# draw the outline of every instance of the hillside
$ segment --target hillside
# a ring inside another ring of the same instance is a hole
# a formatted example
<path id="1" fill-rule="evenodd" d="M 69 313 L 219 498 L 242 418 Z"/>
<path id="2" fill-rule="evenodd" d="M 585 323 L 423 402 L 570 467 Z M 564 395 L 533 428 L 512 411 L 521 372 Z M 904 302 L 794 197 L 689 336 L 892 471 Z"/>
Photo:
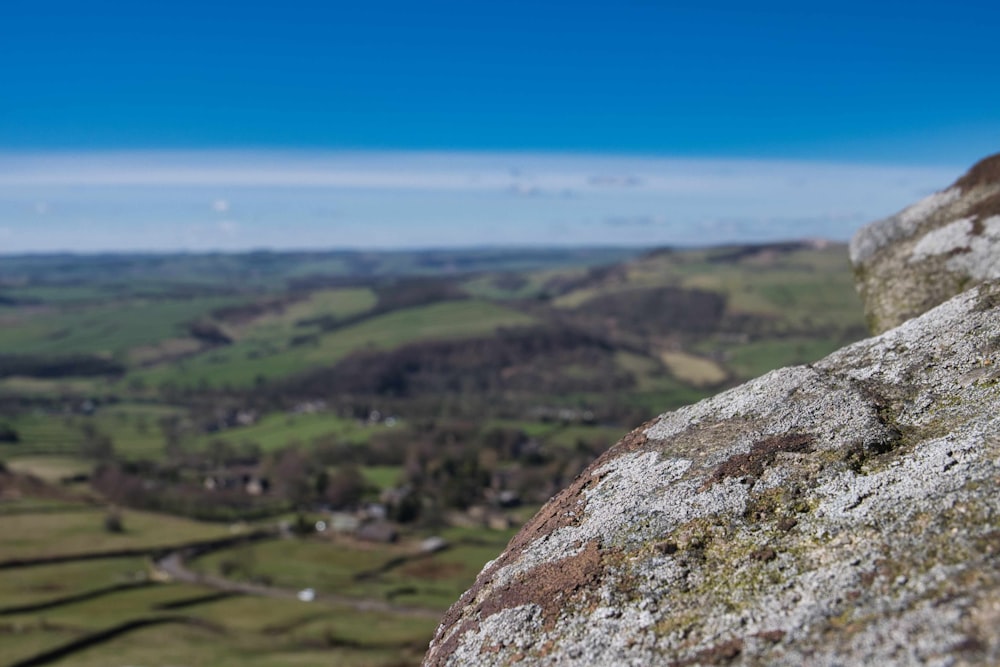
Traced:
<path id="1" fill-rule="evenodd" d="M 74 664 L 100 664 L 118 650 L 145 665 L 141 638 L 193 647 L 169 655 L 191 663 L 210 642 L 215 656 L 240 655 L 244 664 L 280 664 L 297 651 L 306 664 L 327 664 L 332 650 L 343 664 L 417 663 L 436 620 L 533 511 L 631 427 L 665 406 L 681 406 L 787 363 L 809 362 L 863 334 L 863 320 L 842 245 L 791 242 L 777 245 L 643 251 L 568 251 L 200 256 L 0 257 L 0 459 L 17 480 L 0 505 L 0 529 L 11 538 L 0 559 L 18 561 L 0 579 L 21 601 L 8 611 L 27 630 L 10 650 L 26 659 L 119 627 L 127 629 L 86 649 L 72 649 Z M 184 540 L 259 533 L 265 537 L 188 553 Z M 294 597 L 309 588 L 323 605 L 306 617 Z M 33 562 L 43 553 L 67 559 L 62 565 Z M 17 584 L 26 567 L 34 573 L 30 591 Z M 88 540 L 110 551 L 83 554 Z M 362 620 L 347 620 L 355 609 L 366 610 Z M 364 632 L 365 622 L 387 634 Z M 421 552 L 426 539 L 439 551 Z"/>

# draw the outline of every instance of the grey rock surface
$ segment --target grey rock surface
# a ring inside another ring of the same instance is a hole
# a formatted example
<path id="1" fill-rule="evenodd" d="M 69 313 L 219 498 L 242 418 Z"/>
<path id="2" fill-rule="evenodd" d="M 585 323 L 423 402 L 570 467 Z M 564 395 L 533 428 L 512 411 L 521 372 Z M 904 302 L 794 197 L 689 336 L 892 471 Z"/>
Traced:
<path id="1" fill-rule="evenodd" d="M 872 223 L 858 232 L 850 243 L 850 255 L 872 333 L 881 333 L 984 281 L 1000 279 L 1000 154 L 982 160 L 946 190 L 932 195 L 889 218 Z"/>
<path id="2" fill-rule="evenodd" d="M 425 665 L 952 665 L 1000 665 L 1000 285 L 987 282 L 880 336 L 851 345 L 814 364 L 778 370 L 712 398 L 659 417 L 629 434 L 540 510 L 447 613 L 426 655 Z M 872 231 L 852 248 L 863 263 L 879 256 L 888 237 L 917 257 L 953 243 L 950 230 L 933 242 L 909 237 L 909 217 L 927 220 L 938 214 L 912 214 Z M 939 212 L 961 195 L 946 194 L 925 207 Z"/>

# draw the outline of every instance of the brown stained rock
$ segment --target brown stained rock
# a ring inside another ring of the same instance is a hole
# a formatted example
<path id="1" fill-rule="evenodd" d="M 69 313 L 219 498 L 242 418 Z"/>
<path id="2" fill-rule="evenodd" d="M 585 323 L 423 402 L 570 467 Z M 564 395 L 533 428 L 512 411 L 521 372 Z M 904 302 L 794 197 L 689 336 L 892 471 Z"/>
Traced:
<path id="1" fill-rule="evenodd" d="M 754 551 L 750 555 L 752 559 L 764 562 L 769 562 L 773 560 L 777 557 L 777 553 L 774 548 L 768 546 Z"/>
<path id="2" fill-rule="evenodd" d="M 977 637 L 968 636 L 961 640 L 950 648 L 952 652 L 970 652 L 983 653 L 986 647 L 985 643 Z"/>
<path id="3" fill-rule="evenodd" d="M 505 586 L 495 591 L 480 607 L 481 618 L 485 618 L 503 610 L 531 604 L 541 607 L 545 627 L 551 627 L 564 606 L 580 592 L 590 589 L 600 577 L 602 570 L 602 551 L 597 542 L 593 541 L 587 544 L 578 554 L 556 561 L 543 564 L 531 570 Z"/>
<path id="4" fill-rule="evenodd" d="M 798 521 L 791 517 L 782 517 L 777 524 L 777 528 L 783 532 L 787 532 L 793 529 L 798 525 Z"/>
<path id="5" fill-rule="evenodd" d="M 698 652 L 692 657 L 670 663 L 670 667 L 691 667 L 697 665 L 723 665 L 731 663 L 742 653 L 744 644 L 743 639 L 735 638 Z"/>
<path id="6" fill-rule="evenodd" d="M 756 633 L 756 637 L 771 643 L 778 643 L 784 638 L 787 633 L 784 630 L 778 629 Z"/>
<path id="7" fill-rule="evenodd" d="M 469 632 L 474 632 L 479 629 L 479 622 L 475 620 L 466 620 L 456 626 L 455 621 L 446 614 L 435 638 L 436 646 L 432 644 L 422 663 L 422 667 L 444 667 L 447 663 L 449 657 L 453 654 L 460 644 L 465 634 Z M 498 643 L 493 645 L 484 645 L 480 650 L 482 654 L 493 652 L 497 653 L 502 649 Z M 442 629 L 446 629 L 451 633 L 442 642 L 439 635 Z M 460 601 L 465 599 L 466 595 L 463 595 Z"/>
<path id="8" fill-rule="evenodd" d="M 543 564 L 504 586 L 495 590 L 482 602 L 474 607 L 472 617 L 462 621 L 463 612 L 468 612 L 478 594 L 489 579 L 486 572 L 482 573 L 474 586 L 446 613 L 439 631 L 457 625 L 457 629 L 427 655 L 424 664 L 428 667 L 442 667 L 454 651 L 465 634 L 478 629 L 482 620 L 503 610 L 533 603 L 541 607 L 545 626 L 552 627 L 562 608 L 580 592 L 589 590 L 600 577 L 602 569 L 602 552 L 597 542 L 590 542 L 577 554 L 558 561 Z M 481 654 L 495 653 L 500 650 L 500 644 L 483 644 Z M 495 572 L 495 567 L 488 572 Z"/>
<path id="9" fill-rule="evenodd" d="M 653 546 L 658 552 L 664 555 L 671 555 L 675 553 L 679 550 L 679 545 L 673 541 L 662 541 Z"/>
<path id="10" fill-rule="evenodd" d="M 753 444 L 749 453 L 733 455 L 717 467 L 703 485 L 703 490 L 730 477 L 747 477 L 754 481 L 760 477 L 768 466 L 772 463 L 779 452 L 808 452 L 815 441 L 815 437 L 809 434 L 798 434 L 792 433 L 765 438 Z"/>
<path id="11" fill-rule="evenodd" d="M 987 185 L 1000 182 L 1000 153 L 996 153 L 981 160 L 972 167 L 960 178 L 955 182 L 955 186 L 960 188 L 964 192 L 983 185 Z"/>
<path id="12" fill-rule="evenodd" d="M 973 236 L 982 236 L 985 231 L 983 220 L 996 215 L 1000 215 L 1000 193 L 995 193 L 991 195 L 983 197 L 970 206 L 966 212 L 967 217 L 971 217 L 973 226 L 972 233 Z"/>
<path id="13" fill-rule="evenodd" d="M 982 159 L 965 174 L 955 182 L 954 186 L 965 192 L 969 192 L 979 188 L 1000 185 L 1000 153 Z M 972 235 L 981 236 L 985 231 L 983 219 L 1000 214 L 1000 191 L 979 199 L 967 210 L 966 215 L 972 218 Z"/>

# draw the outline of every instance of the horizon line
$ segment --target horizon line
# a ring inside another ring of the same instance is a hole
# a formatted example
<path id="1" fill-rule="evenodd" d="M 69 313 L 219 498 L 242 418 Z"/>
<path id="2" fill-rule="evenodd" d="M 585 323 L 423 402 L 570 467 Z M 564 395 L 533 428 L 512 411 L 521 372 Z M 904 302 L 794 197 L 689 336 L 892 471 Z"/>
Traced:
<path id="1" fill-rule="evenodd" d="M 779 240 L 743 241 L 734 240 L 705 243 L 627 244 L 595 243 L 571 244 L 548 243 L 516 245 L 490 244 L 450 246 L 394 247 L 367 247 L 361 246 L 337 248 L 330 247 L 322 249 L 266 247 L 244 249 L 162 250 L 149 250 L 143 249 L 78 251 L 68 250 L 32 251 L 9 253 L 0 250 L 0 259 L 59 257 L 78 257 L 85 258 L 104 257 L 135 256 L 214 255 L 233 256 L 259 254 L 289 255 L 308 254 L 322 255 L 329 254 L 414 254 L 440 252 L 453 253 L 485 251 L 524 252 L 553 250 L 568 251 L 598 251 L 629 250 L 644 251 L 667 250 L 706 250 L 734 247 L 759 248 L 794 245 L 819 249 L 832 246 L 847 246 L 849 242 L 832 238 L 808 237 L 791 237 Z"/>
<path id="2" fill-rule="evenodd" d="M 953 166 L 767 158 L 543 152 L 436 151 L 375 150 L 359 151 L 152 150 L 110 150 L 106 151 L 55 151 L 0 153 L 0 187 L 64 186 L 69 187 L 138 186 L 311 187 L 438 190 L 489 190 L 524 187 L 530 190 L 609 190 L 689 192 L 724 181 L 794 173 L 797 167 L 835 177 L 856 177 L 860 174 L 941 174 L 961 169 Z"/>

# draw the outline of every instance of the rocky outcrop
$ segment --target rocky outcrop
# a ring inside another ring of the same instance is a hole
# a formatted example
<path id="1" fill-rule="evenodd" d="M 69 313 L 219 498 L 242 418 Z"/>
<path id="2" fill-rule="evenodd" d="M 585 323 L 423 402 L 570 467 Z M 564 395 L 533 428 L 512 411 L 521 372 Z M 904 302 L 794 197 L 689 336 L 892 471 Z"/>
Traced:
<path id="1" fill-rule="evenodd" d="M 856 234 L 850 245 L 850 253 L 871 330 L 879 334 L 984 281 L 1000 279 L 1000 154 L 982 160 L 950 187 L 919 202 L 892 217 L 870 224 Z"/>
<path id="2" fill-rule="evenodd" d="M 812 365 L 785 368 L 701 402 L 661 416 L 629 434 L 537 513 L 446 615 L 425 658 L 426 665 L 878 665 L 1000 665 L 1000 305 L 1000 286 L 985 283 L 882 335 L 849 346 Z M 948 271 L 950 260 L 970 261 L 979 256 L 976 243 L 997 227 L 996 218 L 978 216 L 971 204 L 954 215 L 967 220 L 969 252 L 951 252 L 951 232 L 934 232 L 926 221 L 912 224 L 927 231 L 920 239 L 909 233 L 909 220 L 943 220 L 956 195 L 945 194 L 922 205 L 928 214 L 903 213 L 894 230 L 877 232 L 905 249 L 897 261 L 909 267 L 912 258 L 932 258 Z M 853 249 L 870 270 L 890 249 L 862 238 Z M 961 193 L 980 192 L 974 170 L 955 186 Z"/>

